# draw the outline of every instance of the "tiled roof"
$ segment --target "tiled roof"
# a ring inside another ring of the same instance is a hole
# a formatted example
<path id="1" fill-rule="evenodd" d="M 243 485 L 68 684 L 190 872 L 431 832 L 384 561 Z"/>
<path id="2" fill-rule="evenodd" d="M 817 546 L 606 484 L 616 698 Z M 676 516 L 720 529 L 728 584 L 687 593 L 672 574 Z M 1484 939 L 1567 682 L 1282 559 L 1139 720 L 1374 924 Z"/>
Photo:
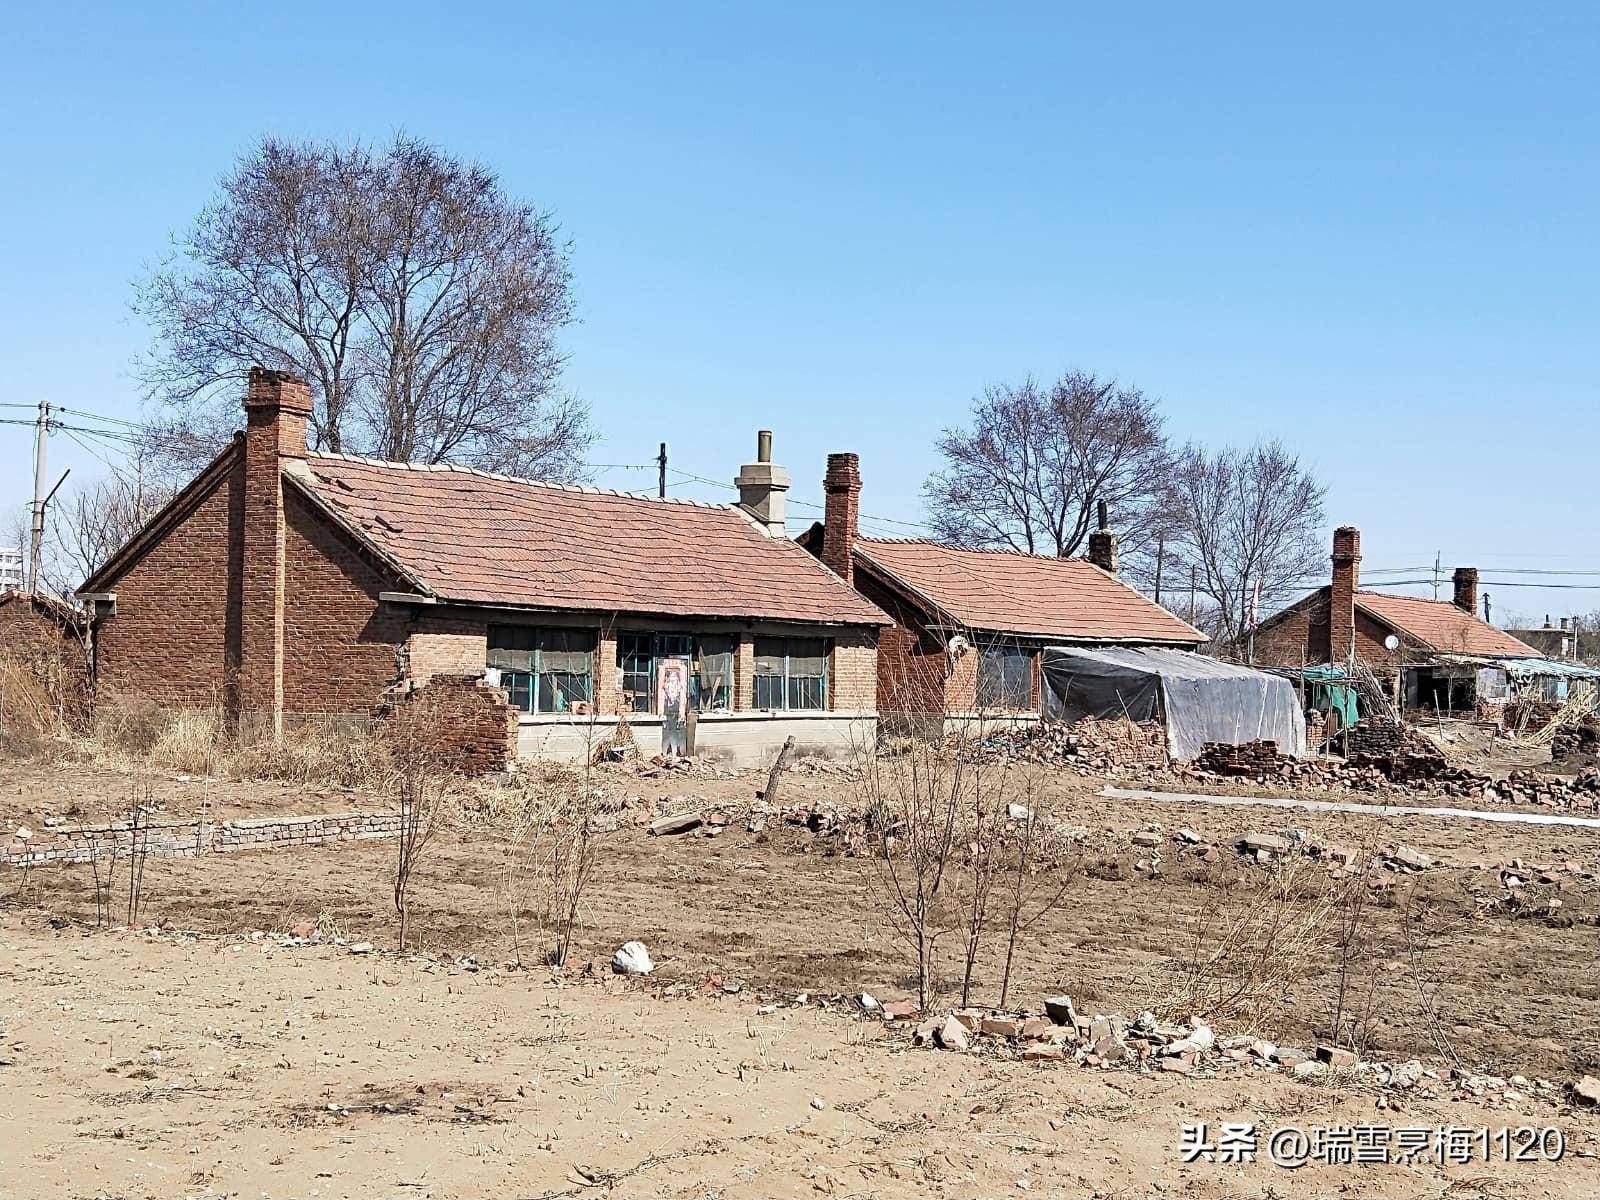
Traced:
<path id="1" fill-rule="evenodd" d="M 1451 602 L 1360 590 L 1356 595 L 1357 606 L 1426 647 L 1440 652 L 1513 657 L 1536 657 L 1537 651 L 1509 634 L 1468 613 Z"/>
<path id="2" fill-rule="evenodd" d="M 769 535 L 741 510 L 724 506 L 520 480 L 468 469 L 387 463 L 341 455 L 313 454 L 306 459 L 307 472 L 291 475 L 356 531 L 439 598 L 469 603 L 835 624 L 888 624 L 888 618 L 796 544 Z"/>
<path id="3" fill-rule="evenodd" d="M 858 539 L 855 553 L 870 567 L 908 586 L 966 628 L 1061 640 L 1187 643 L 1204 643 L 1204 635 L 1132 588 L 1085 560 L 1029 555 L 1009 551 L 964 549 L 926 540 Z"/>

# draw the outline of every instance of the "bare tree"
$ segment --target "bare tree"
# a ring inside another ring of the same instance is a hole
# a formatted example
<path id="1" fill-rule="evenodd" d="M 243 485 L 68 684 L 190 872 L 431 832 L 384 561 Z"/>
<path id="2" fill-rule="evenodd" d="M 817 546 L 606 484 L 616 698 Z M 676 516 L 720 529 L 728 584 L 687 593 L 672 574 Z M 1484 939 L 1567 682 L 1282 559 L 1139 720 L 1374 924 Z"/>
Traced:
<path id="1" fill-rule="evenodd" d="M 1325 486 L 1297 457 L 1276 440 L 1258 443 L 1246 449 L 1228 447 L 1213 452 L 1191 444 L 1179 454 L 1173 473 L 1167 510 L 1173 524 L 1166 543 L 1180 579 L 1188 567 L 1195 568 L 1199 593 L 1216 606 L 1216 618 L 1225 639 L 1236 640 L 1246 632 L 1252 603 L 1258 602 L 1263 613 L 1287 598 L 1308 579 L 1325 576 L 1321 536 Z"/>
<path id="2" fill-rule="evenodd" d="M 318 447 L 408 461 L 453 462 L 550 479 L 580 478 L 582 454 L 592 439 L 585 406 L 555 390 L 562 363 L 554 336 L 570 319 L 568 248 L 549 216 L 508 197 L 494 172 L 402 135 L 384 150 L 264 139 L 241 159 L 165 264 L 141 284 L 134 308 L 153 326 L 153 347 L 138 369 L 155 408 L 150 441 L 166 460 L 187 470 L 214 454 L 235 426 L 236 395 L 253 362 L 296 373 L 310 382 L 316 404 L 311 430 Z"/>
<path id="3" fill-rule="evenodd" d="M 139 474 L 114 473 L 58 500 L 47 515 L 43 573 L 47 587 L 60 596 L 68 596 L 125 544 L 171 498 L 172 489 L 162 481 L 147 481 Z"/>
<path id="4" fill-rule="evenodd" d="M 998 547 L 1066 557 L 1079 553 L 1094 525 L 1097 504 L 1104 500 L 1113 513 L 1125 547 L 1136 552 L 1152 531 L 1169 459 L 1159 406 L 1137 389 L 1079 372 L 1070 372 L 1046 387 L 1029 378 L 1018 385 L 992 385 L 973 403 L 969 427 L 944 429 L 935 446 L 946 464 L 925 481 L 923 493 L 931 524 L 939 538 L 961 545 Z"/>

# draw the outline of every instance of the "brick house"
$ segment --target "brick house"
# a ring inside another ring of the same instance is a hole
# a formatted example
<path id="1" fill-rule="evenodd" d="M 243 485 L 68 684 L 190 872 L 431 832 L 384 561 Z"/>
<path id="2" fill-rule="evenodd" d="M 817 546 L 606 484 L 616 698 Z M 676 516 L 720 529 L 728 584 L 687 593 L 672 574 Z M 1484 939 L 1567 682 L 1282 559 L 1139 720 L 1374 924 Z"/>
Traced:
<path id="1" fill-rule="evenodd" d="M 744 761 L 765 759 L 792 734 L 802 750 L 838 752 L 875 732 L 875 642 L 888 619 L 781 534 L 785 473 L 767 460 L 745 468 L 739 505 L 714 505 L 527 481 L 464 468 L 393 463 L 307 450 L 308 388 L 282 373 L 253 368 L 245 401 L 246 430 L 79 591 L 96 609 L 98 689 L 105 695 L 144 696 L 164 706 L 219 706 L 242 722 L 273 727 L 309 718 L 370 716 L 388 701 L 430 684 L 467 681 L 508 711 L 505 755 L 579 757 L 626 719 L 643 753 L 654 754 L 665 722 L 658 682 L 675 678 L 698 753 Z"/>
<path id="2" fill-rule="evenodd" d="M 1293 668 L 1310 665 L 1347 665 L 1352 659 L 1368 668 L 1390 690 L 1399 682 L 1402 706 L 1468 714 L 1476 710 L 1480 688 L 1505 687 L 1505 665 L 1538 658 L 1537 650 L 1478 617 L 1478 571 L 1468 566 L 1454 570 L 1452 602 L 1360 589 L 1360 532 L 1346 525 L 1333 531 L 1330 582 L 1263 621 L 1254 635 L 1255 662 Z"/>
<path id="3" fill-rule="evenodd" d="M 937 735 L 949 721 L 974 718 L 1035 719 L 1040 711 L 1041 654 L 1047 646 L 1197 648 L 1207 637 L 1117 578 L 1116 534 L 1103 527 L 1091 533 L 1089 558 L 1064 558 L 998 550 L 965 549 L 929 540 L 862 537 L 858 528 L 861 478 L 856 454 L 830 454 L 825 479 L 825 518 L 797 539 L 895 623 L 879 635 L 877 707 L 886 729 Z"/>

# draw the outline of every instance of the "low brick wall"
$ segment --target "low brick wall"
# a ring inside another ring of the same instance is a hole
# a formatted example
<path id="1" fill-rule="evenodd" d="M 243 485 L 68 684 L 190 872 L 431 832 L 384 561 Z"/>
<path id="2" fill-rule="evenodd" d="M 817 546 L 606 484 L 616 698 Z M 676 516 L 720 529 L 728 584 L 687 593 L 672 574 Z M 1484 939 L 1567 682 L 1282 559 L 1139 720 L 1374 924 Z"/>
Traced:
<path id="1" fill-rule="evenodd" d="M 179 857 L 252 850 L 291 849 L 361 839 L 397 837 L 400 820 L 397 812 L 264 817 L 221 821 L 141 822 L 136 834 L 128 822 L 46 830 L 26 839 L 0 843 L 0 865 L 19 866 L 86 863 L 97 857 L 125 856 L 133 849 L 145 849 L 155 857 Z"/>
<path id="2" fill-rule="evenodd" d="M 417 759 L 435 768 L 477 775 L 503 770 L 516 758 L 518 746 L 518 710 L 512 707 L 505 691 L 488 685 L 480 675 L 435 674 L 426 682 L 405 695 L 392 698 L 383 714 L 382 734 L 401 758 Z"/>

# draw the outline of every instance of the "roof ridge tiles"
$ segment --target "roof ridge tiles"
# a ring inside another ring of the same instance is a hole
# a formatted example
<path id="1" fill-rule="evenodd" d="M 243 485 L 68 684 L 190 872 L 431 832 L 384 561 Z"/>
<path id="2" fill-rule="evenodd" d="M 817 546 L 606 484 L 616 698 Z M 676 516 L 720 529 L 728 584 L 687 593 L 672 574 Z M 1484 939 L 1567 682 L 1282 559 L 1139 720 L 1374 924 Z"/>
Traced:
<path id="1" fill-rule="evenodd" d="M 396 470 L 469 475 L 502 482 L 573 493 L 614 496 L 643 502 L 672 504 L 724 511 L 739 511 L 738 506 L 682 497 L 661 497 L 620 490 L 534 479 L 489 471 L 474 467 L 452 464 L 427 464 L 385 460 L 343 452 L 313 451 L 307 454 L 307 460 L 331 460 Z"/>
<path id="2" fill-rule="evenodd" d="M 932 538 L 875 536 L 871 537 L 858 537 L 856 541 L 877 544 L 892 544 L 923 545 L 964 552 L 1015 556 L 1022 558 L 1034 558 L 1052 561 L 1088 561 L 1081 556 L 1052 555 L 1026 551 L 1010 547 L 983 547 L 965 546 Z"/>

